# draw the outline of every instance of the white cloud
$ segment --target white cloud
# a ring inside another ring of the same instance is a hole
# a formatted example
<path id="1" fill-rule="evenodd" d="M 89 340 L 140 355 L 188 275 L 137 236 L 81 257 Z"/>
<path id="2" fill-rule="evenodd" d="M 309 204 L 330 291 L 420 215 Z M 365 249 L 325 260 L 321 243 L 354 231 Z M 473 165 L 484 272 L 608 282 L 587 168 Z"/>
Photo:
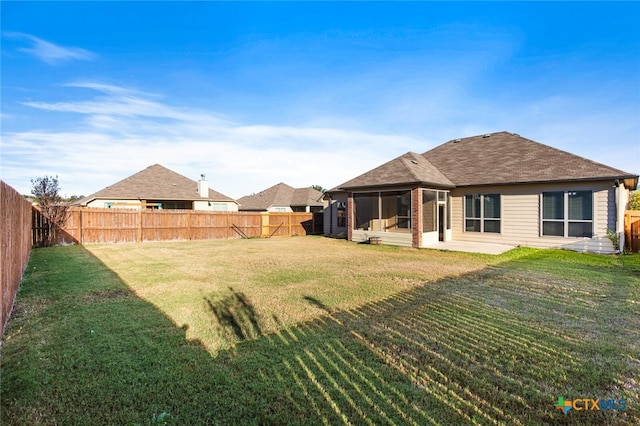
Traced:
<path id="1" fill-rule="evenodd" d="M 89 99 L 70 102 L 28 102 L 23 105 L 46 111 L 78 114 L 83 118 L 79 121 L 68 117 L 68 131 L 31 131 L 8 133 L 3 136 L 3 178 L 22 192 L 29 192 L 29 179 L 46 174 L 58 175 L 64 193 L 88 195 L 157 162 L 194 180 L 202 173 L 206 174 L 212 188 L 235 198 L 264 189 L 281 181 L 297 187 L 319 184 L 325 187 L 332 187 L 411 149 L 423 146 L 423 142 L 404 136 L 390 134 L 384 135 L 326 127 L 273 126 L 260 124 L 243 124 L 221 119 L 216 113 L 172 106 L 152 98 L 157 96 L 118 87 L 91 83 L 69 85 L 97 90 L 102 94 Z"/>
<path id="2" fill-rule="evenodd" d="M 76 47 L 66 47 L 55 44 L 32 35 L 16 32 L 8 32 L 4 33 L 6 37 L 25 40 L 31 43 L 31 47 L 21 48 L 19 50 L 34 56 L 48 64 L 53 65 L 68 61 L 80 60 L 81 61 L 91 61 L 97 57 L 94 53 L 84 49 Z"/>

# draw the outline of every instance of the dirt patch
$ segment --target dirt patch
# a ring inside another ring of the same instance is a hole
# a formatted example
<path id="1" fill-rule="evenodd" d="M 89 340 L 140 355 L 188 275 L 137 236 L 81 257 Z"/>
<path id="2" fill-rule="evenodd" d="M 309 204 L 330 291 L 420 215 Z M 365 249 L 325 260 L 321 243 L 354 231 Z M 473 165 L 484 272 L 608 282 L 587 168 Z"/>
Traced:
<path id="1" fill-rule="evenodd" d="M 107 290 L 105 291 L 101 291 L 88 293 L 83 296 L 83 300 L 93 302 L 97 302 L 125 297 L 130 296 L 131 292 L 128 290 Z"/>

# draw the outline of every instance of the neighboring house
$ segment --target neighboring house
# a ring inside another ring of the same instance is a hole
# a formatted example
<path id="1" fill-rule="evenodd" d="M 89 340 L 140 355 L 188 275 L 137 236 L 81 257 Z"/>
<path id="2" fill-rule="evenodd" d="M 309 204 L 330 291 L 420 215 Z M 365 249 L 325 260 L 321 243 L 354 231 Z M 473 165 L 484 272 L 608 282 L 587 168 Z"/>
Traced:
<path id="1" fill-rule="evenodd" d="M 318 212 L 323 210 L 327 204 L 323 199 L 323 193 L 311 187 L 305 188 L 294 188 L 283 183 L 279 183 L 273 186 L 253 195 L 243 197 L 237 200 L 240 205 L 240 211 L 257 211 L 280 212 Z"/>
<path id="2" fill-rule="evenodd" d="M 140 209 L 144 208 L 163 209 L 183 209 L 217 211 L 238 211 L 238 203 L 231 198 L 209 188 L 204 175 L 197 181 L 192 180 L 160 165 L 156 164 L 141 171 L 76 202 L 75 205 L 100 208 L 127 208 Z"/>
<path id="3" fill-rule="evenodd" d="M 607 236 L 607 230 L 614 232 L 623 239 L 623 220 L 630 193 L 638 185 L 638 176 L 547 146 L 511 133 L 501 132 L 449 141 L 423 154 L 409 152 L 334 188 L 326 193 L 331 206 L 325 210 L 325 234 L 345 233 L 350 241 L 365 241 L 372 237 L 380 238 L 382 243 L 413 247 L 428 247 L 443 241 L 487 242 L 538 247 L 554 247 L 593 252 L 610 253 L 624 246 L 614 248 Z"/>

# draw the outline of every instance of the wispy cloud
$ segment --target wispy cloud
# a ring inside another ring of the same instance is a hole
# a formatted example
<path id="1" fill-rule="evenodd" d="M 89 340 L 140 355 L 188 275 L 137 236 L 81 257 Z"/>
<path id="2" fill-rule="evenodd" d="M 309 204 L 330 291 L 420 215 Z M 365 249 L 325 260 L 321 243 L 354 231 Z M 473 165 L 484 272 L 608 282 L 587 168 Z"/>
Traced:
<path id="1" fill-rule="evenodd" d="M 18 50 L 34 56 L 47 64 L 54 65 L 69 61 L 90 61 L 96 59 L 97 55 L 88 50 L 77 47 L 66 47 L 55 44 L 32 35 L 18 32 L 5 32 L 3 36 L 14 39 L 24 40 L 30 43 L 30 47 L 19 48 Z"/>
<path id="2" fill-rule="evenodd" d="M 175 106 L 161 101 L 158 96 L 121 87 L 92 83 L 75 83 L 68 86 L 90 89 L 94 92 L 88 99 L 68 102 L 27 102 L 23 105 L 45 111 L 78 114 L 82 119 L 68 121 L 74 124 L 63 131 L 28 131 L 5 134 L 3 138 L 3 171 L 17 179 L 20 174 L 25 181 L 43 174 L 58 174 L 65 192 L 89 194 L 156 162 L 194 179 L 201 173 L 207 173 L 212 188 L 235 198 L 258 191 L 281 181 L 297 187 L 319 184 L 326 187 L 334 186 L 395 156 L 424 145 L 423 141 L 400 135 L 378 134 L 328 127 L 304 127 L 238 123 L 221 117 L 213 112 Z"/>

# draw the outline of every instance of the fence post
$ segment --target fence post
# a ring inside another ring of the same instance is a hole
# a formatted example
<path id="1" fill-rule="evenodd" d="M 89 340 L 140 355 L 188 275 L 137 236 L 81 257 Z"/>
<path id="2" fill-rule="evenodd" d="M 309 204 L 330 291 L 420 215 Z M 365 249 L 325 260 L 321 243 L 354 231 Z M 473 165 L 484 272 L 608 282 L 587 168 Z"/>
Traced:
<path id="1" fill-rule="evenodd" d="M 270 233 L 270 219 L 269 212 L 261 212 L 261 236 L 262 238 L 269 237 Z"/>
<path id="2" fill-rule="evenodd" d="M 187 211 L 186 221 L 187 231 L 188 240 L 192 240 L 193 239 L 191 231 L 191 212 L 189 211 Z"/>
<path id="3" fill-rule="evenodd" d="M 141 209 L 138 213 L 138 227 L 137 231 L 136 242 L 142 242 L 142 218 L 143 210 Z"/>
<path id="4" fill-rule="evenodd" d="M 80 208 L 79 211 L 78 225 L 79 229 L 79 243 L 82 245 L 84 241 L 83 236 L 83 208 Z"/>

